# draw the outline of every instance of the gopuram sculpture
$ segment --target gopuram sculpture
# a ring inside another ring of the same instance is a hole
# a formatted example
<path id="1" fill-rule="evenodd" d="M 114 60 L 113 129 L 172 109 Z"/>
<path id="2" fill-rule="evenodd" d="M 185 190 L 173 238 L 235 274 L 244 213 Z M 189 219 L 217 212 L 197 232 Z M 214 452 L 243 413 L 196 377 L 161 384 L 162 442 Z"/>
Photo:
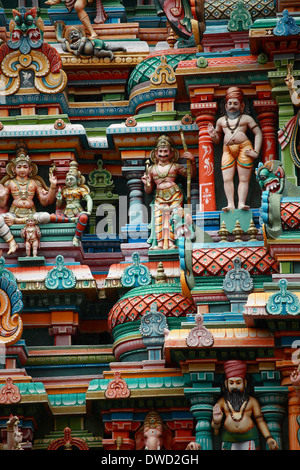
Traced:
<path id="1" fill-rule="evenodd" d="M 150 250 L 168 250 L 176 248 L 176 236 L 174 226 L 177 225 L 176 218 L 177 212 L 182 212 L 182 208 L 184 204 L 184 194 L 182 189 L 176 183 L 177 177 L 182 176 L 185 178 L 194 178 L 196 174 L 196 165 L 194 157 L 189 151 L 185 151 L 182 156 L 190 162 L 190 175 L 185 167 L 178 163 L 179 157 L 179 152 L 174 147 L 173 139 L 165 135 L 161 135 L 157 140 L 155 149 L 151 151 L 151 159 L 153 163 L 149 168 L 146 164 L 146 172 L 141 179 L 144 184 L 144 189 L 147 194 L 152 194 L 155 190 L 154 205 L 154 214 L 152 214 L 151 227 L 151 234 L 148 241 L 151 245 Z"/>
<path id="2" fill-rule="evenodd" d="M 288 121 L 278 132 L 278 138 L 282 151 L 289 145 L 290 155 L 293 162 L 298 169 L 300 166 L 300 136 L 299 132 L 300 116 L 300 89 L 296 86 L 300 84 L 298 79 L 296 82 L 292 74 L 292 67 L 289 63 L 288 68 L 288 72 L 286 77 L 285 82 L 288 88 L 291 100 L 294 106 L 298 108 L 297 114 L 290 119 Z"/>
<path id="3" fill-rule="evenodd" d="M 88 222 L 89 215 L 91 214 L 93 206 L 93 202 L 91 197 L 89 188 L 85 184 L 85 178 L 78 169 L 78 165 L 76 161 L 72 161 L 68 172 L 66 176 L 65 185 L 61 190 L 59 190 L 56 198 L 57 200 L 56 222 L 76 222 L 77 224 L 75 235 L 73 239 L 73 246 L 79 246 L 82 235 Z M 81 205 L 82 200 L 85 200 L 87 205 L 87 210 L 85 211 Z"/>
<path id="4" fill-rule="evenodd" d="M 11 196 L 13 201 L 9 209 L 9 211 L 0 215 L 0 235 L 9 245 L 8 255 L 17 251 L 18 245 L 14 239 L 9 227 L 15 224 L 25 224 L 28 218 L 33 217 L 37 224 L 50 223 L 50 214 L 45 212 L 37 212 L 34 203 L 34 197 L 37 197 L 42 206 L 48 206 L 55 202 L 57 179 L 50 170 L 49 175 L 50 188 L 47 187 L 43 179 L 37 175 L 38 169 L 37 165 L 32 162 L 26 151 L 26 147 L 22 144 L 17 147 L 16 156 L 6 167 L 6 176 L 0 181 L 0 208 L 6 208 Z"/>
<path id="5" fill-rule="evenodd" d="M 268 427 L 265 421 L 258 401 L 250 393 L 250 387 L 246 378 L 247 366 L 243 361 L 235 360 L 225 361 L 224 370 L 226 377 L 223 389 L 223 395 L 218 401 L 213 409 L 213 415 L 212 426 L 217 436 L 223 420 L 222 439 L 222 450 L 259 450 L 259 429 L 266 441 L 270 450 L 278 450 L 278 444 L 270 434 Z"/>
<path id="6" fill-rule="evenodd" d="M 30 257 L 32 251 L 32 256 L 35 257 L 37 256 L 37 251 L 40 245 L 41 232 L 39 227 L 34 219 L 35 218 L 28 218 L 25 226 L 21 231 L 21 235 L 24 239 L 25 243 L 26 257 Z"/>
<path id="7" fill-rule="evenodd" d="M 121 46 L 113 46 L 109 45 L 99 38 L 88 38 L 82 26 L 76 25 L 66 27 L 64 21 L 55 21 L 55 30 L 57 39 L 62 45 L 63 52 L 69 52 L 79 57 L 91 57 L 93 56 L 98 58 L 107 57 L 111 60 L 114 58 L 114 52 L 120 51 L 122 52 L 126 52 L 125 48 Z"/>
<path id="8" fill-rule="evenodd" d="M 6 424 L 7 426 L 7 443 L 3 444 L 1 444 L 0 450 L 24 450 L 22 445 L 26 445 L 26 443 L 22 443 L 23 437 L 23 433 L 19 430 L 18 426 L 20 422 L 17 416 L 12 416 L 12 414 Z"/>
<path id="9" fill-rule="evenodd" d="M 94 1 L 92 0 L 47 0 L 45 3 L 48 5 L 55 5 L 63 2 L 70 13 L 74 9 L 77 14 L 79 19 L 87 31 L 91 39 L 94 39 L 98 37 L 97 33 L 94 30 L 88 15 L 85 10 L 86 6 Z M 97 12 L 96 18 L 94 20 L 95 23 L 103 23 L 106 21 L 107 17 L 103 6 L 101 0 L 96 0 L 96 4 Z"/>
<path id="10" fill-rule="evenodd" d="M 227 200 L 227 206 L 222 209 L 226 212 L 236 209 L 234 199 L 235 194 L 234 187 L 234 177 L 237 170 L 239 179 L 238 190 L 238 209 L 249 210 L 249 206 L 246 203 L 254 161 L 258 158 L 262 144 L 262 133 L 257 123 L 250 115 L 244 114 L 245 103 L 243 91 L 237 87 L 232 87 L 227 90 L 225 98 L 225 109 L 226 115 L 218 118 L 215 129 L 211 123 L 208 124 L 207 130 L 212 140 L 215 144 L 219 144 L 224 133 L 223 152 L 221 166 L 224 184 L 224 189 Z M 252 131 L 255 137 L 254 144 L 254 149 L 246 134 L 247 130 Z"/>

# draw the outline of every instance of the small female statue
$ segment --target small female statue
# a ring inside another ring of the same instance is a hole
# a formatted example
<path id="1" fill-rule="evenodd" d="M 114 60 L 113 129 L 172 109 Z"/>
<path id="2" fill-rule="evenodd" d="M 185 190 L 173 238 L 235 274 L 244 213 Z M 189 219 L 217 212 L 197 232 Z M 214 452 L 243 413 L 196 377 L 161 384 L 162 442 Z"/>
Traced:
<path id="1" fill-rule="evenodd" d="M 64 221 L 65 222 L 70 221 L 77 222 L 76 232 L 73 241 L 73 246 L 79 246 L 81 238 L 88 221 L 88 217 L 91 213 L 93 205 L 93 202 L 91 197 L 89 188 L 85 184 L 85 178 L 78 169 L 78 163 L 73 160 L 70 164 L 70 168 L 66 176 L 65 185 L 60 191 L 60 188 L 56 197 L 58 210 L 55 212 L 58 218 L 58 222 Z M 87 204 L 87 210 L 85 211 L 81 205 L 83 199 Z"/>

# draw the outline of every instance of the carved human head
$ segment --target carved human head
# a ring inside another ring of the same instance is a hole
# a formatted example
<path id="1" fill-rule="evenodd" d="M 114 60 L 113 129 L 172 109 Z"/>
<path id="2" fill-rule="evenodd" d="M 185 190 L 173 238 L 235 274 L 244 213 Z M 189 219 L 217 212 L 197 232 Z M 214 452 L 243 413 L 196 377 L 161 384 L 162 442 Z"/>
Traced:
<path id="1" fill-rule="evenodd" d="M 178 150 L 174 147 L 174 143 L 173 139 L 166 135 L 161 135 L 156 141 L 156 145 L 155 149 L 152 150 L 150 155 L 151 159 L 154 163 L 157 163 L 159 155 L 168 155 L 168 158 L 170 162 L 177 162 L 179 158 L 179 154 Z"/>
<path id="2" fill-rule="evenodd" d="M 233 107 L 236 111 L 237 110 L 237 106 L 242 114 L 244 111 L 245 106 L 244 99 L 244 94 L 242 90 L 238 87 L 231 87 L 227 89 L 225 97 L 226 104 L 225 105 L 226 111 L 230 111 Z"/>
<path id="3" fill-rule="evenodd" d="M 225 385 L 229 392 L 236 391 L 243 392 L 247 384 L 246 378 L 247 369 L 247 365 L 245 362 L 238 360 L 230 360 L 225 362 L 224 367 L 225 377 L 226 375 Z"/>

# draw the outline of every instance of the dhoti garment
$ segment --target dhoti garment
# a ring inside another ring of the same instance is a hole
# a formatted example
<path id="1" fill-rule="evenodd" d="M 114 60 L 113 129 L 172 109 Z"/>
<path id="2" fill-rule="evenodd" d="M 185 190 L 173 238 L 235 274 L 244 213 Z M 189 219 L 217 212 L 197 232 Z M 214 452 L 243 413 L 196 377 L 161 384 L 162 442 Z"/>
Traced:
<path id="1" fill-rule="evenodd" d="M 183 194 L 180 188 L 176 184 L 170 188 L 158 190 L 156 192 L 154 208 L 155 229 L 156 241 L 159 246 L 163 245 L 161 249 L 168 249 L 174 245 L 175 245 L 175 238 L 174 227 L 172 223 L 172 215 L 176 209 L 183 206 Z"/>
<path id="2" fill-rule="evenodd" d="M 243 143 L 239 144 L 225 145 L 223 148 L 223 153 L 221 163 L 221 169 L 224 170 L 233 166 L 238 165 L 242 167 L 251 169 L 254 163 L 254 159 L 246 155 L 246 150 L 253 150 L 252 144 L 249 140 L 245 140 Z"/>
<path id="3" fill-rule="evenodd" d="M 222 450 L 259 450 L 259 436 L 257 428 L 254 425 L 250 430 L 245 433 L 230 433 L 224 428 L 222 434 Z"/>

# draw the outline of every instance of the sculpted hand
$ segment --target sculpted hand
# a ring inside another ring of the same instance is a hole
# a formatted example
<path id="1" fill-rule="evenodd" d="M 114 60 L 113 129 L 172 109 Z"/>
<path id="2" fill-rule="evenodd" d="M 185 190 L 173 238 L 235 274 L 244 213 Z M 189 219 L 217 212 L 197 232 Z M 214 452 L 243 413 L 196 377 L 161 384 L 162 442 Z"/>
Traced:
<path id="1" fill-rule="evenodd" d="M 212 138 L 217 136 L 217 134 L 212 124 L 210 123 L 208 123 L 207 130 L 208 133 Z"/>
<path id="2" fill-rule="evenodd" d="M 288 87 L 289 88 L 293 88 L 294 86 L 294 77 L 292 75 L 288 74 L 284 81 L 285 81 L 285 82 Z"/>
<path id="3" fill-rule="evenodd" d="M 49 178 L 50 186 L 56 187 L 57 183 L 57 179 L 53 174 L 49 174 Z"/>
<path id="4" fill-rule="evenodd" d="M 151 183 L 150 177 L 145 174 L 144 174 L 141 179 L 144 185 L 146 186 L 146 185 Z"/>
<path id="5" fill-rule="evenodd" d="M 221 423 L 223 417 L 223 413 L 220 408 L 219 404 L 216 404 L 213 408 L 213 419 L 214 423 L 218 424 Z"/>
<path id="6" fill-rule="evenodd" d="M 278 445 L 276 441 L 276 440 L 271 437 L 269 439 L 268 437 L 267 443 L 269 447 L 270 450 L 278 450 Z"/>
<path id="7" fill-rule="evenodd" d="M 188 151 L 185 151 L 182 156 L 184 158 L 188 160 L 194 161 L 194 157 L 192 153 Z"/>
<path id="8" fill-rule="evenodd" d="M 247 149 L 245 152 L 246 155 L 250 157 L 255 159 L 258 158 L 259 154 L 259 153 L 253 150 Z"/>

